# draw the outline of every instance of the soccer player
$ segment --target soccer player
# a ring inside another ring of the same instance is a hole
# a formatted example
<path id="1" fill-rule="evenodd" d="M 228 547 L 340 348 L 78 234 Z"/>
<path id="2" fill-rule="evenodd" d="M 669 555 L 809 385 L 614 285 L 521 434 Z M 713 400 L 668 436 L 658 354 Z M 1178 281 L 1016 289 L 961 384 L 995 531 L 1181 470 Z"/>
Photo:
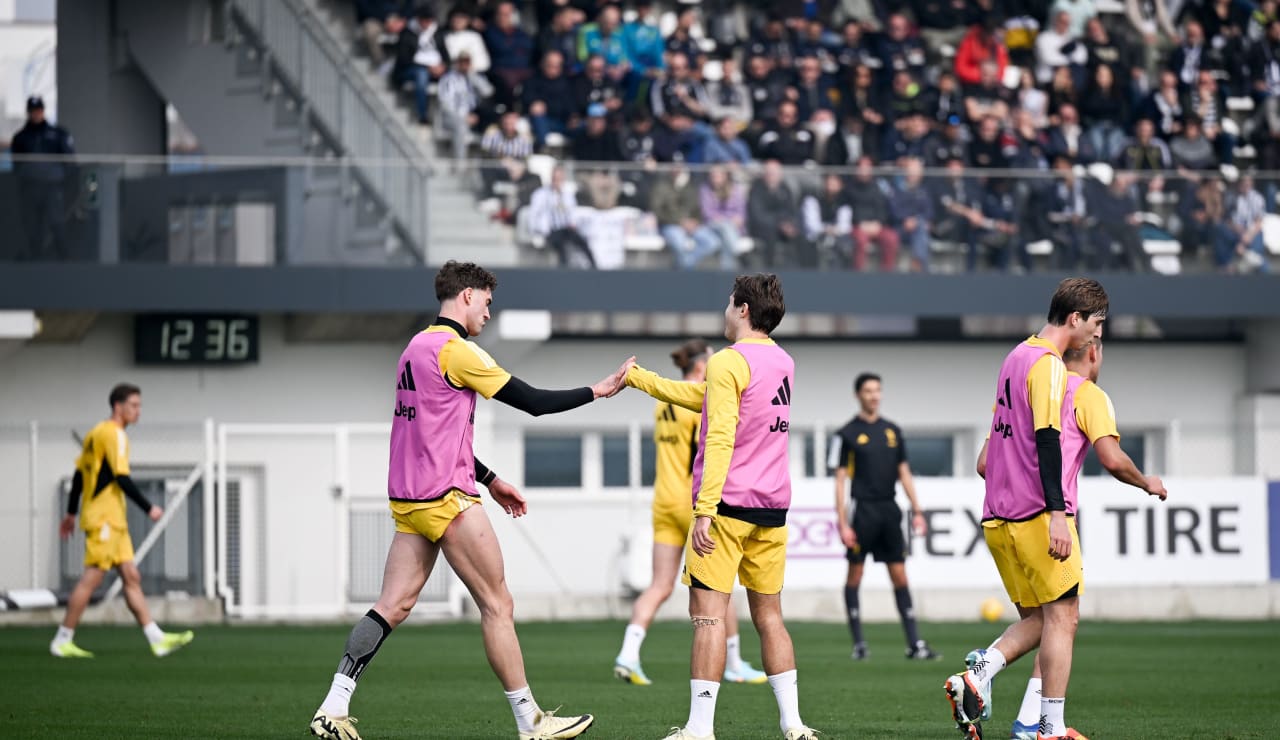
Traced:
<path id="1" fill-rule="evenodd" d="M 495 399 L 535 416 L 567 411 L 621 391 L 626 370 L 634 358 L 593 386 L 561 391 L 538 390 L 508 373 L 468 337 L 480 334 L 490 317 L 489 308 L 497 281 L 492 273 L 474 264 L 450 261 L 441 268 L 434 281 L 440 308 L 438 321 L 410 340 L 396 368 L 395 409 L 391 434 L 388 491 L 396 531 L 389 550 L 379 600 L 352 629 L 329 692 L 309 725 L 312 734 L 330 740 L 359 740 L 348 706 L 359 677 L 393 629 L 408 617 L 441 551 L 479 607 L 485 651 L 512 707 L 520 740 L 548 740 L 580 736 L 595 720 L 591 715 L 559 717 L 541 709 L 530 691 L 513 619 L 513 602 L 505 581 L 502 553 L 475 487 L 479 481 L 507 514 L 518 518 L 528 511 L 521 493 L 474 457 L 472 442 L 476 394 Z"/>
<path id="2" fill-rule="evenodd" d="M 1148 491 L 1165 499 L 1163 482 L 1157 476 L 1144 476 L 1120 446 L 1113 404 L 1107 394 L 1097 384 L 1103 359 L 1101 331 L 1082 349 L 1064 351 L 1063 358 L 1068 375 L 1062 410 L 1063 456 L 1063 492 L 1070 511 L 1076 508 L 1079 473 L 1091 443 L 1097 453 L 1102 466 L 1117 479 Z M 1032 675 L 1028 682 L 1021 707 L 1011 730 L 1011 738 L 1018 740 L 1036 740 L 1039 729 L 1042 687 L 1042 672 L 1038 655 Z M 987 464 L 987 446 L 985 442 L 977 464 L 978 475 L 985 477 Z M 967 662 L 977 662 L 985 651 L 978 650 L 970 654 Z M 1028 616 L 1031 610 L 1017 603 L 1020 616 Z M 1067 737 L 1075 731 L 1068 728 Z"/>
<path id="3" fill-rule="evenodd" d="M 628 371 L 625 382 L 662 401 L 702 412 L 701 443 L 694 465 L 694 522 L 686 547 L 683 583 L 690 587 L 690 614 L 694 632 L 691 666 L 691 702 L 688 722 L 668 735 L 669 740 L 713 740 L 716 699 L 725 665 L 726 641 L 724 619 L 735 577 L 746 587 L 753 622 L 760 636 L 765 670 L 779 707 L 781 728 L 787 740 L 813 740 L 815 733 L 801 721 L 793 644 L 782 618 L 780 600 L 784 574 L 787 537 L 786 516 L 791 497 L 788 448 L 794 361 L 769 336 L 786 312 L 780 280 L 774 275 L 756 274 L 736 277 L 725 311 L 725 337 L 734 344 L 710 357 L 704 383 L 673 382 L 635 366 Z"/>
<path id="4" fill-rule="evenodd" d="M 887 566 L 906 639 L 906 658 L 920 660 L 940 658 L 919 635 L 904 563 L 908 548 L 904 534 L 902 512 L 895 500 L 897 482 L 901 481 L 911 506 L 913 530 L 919 535 L 925 534 L 926 522 L 919 505 L 901 431 L 896 425 L 880 416 L 882 385 L 880 375 L 862 372 L 854 381 L 854 391 L 860 406 L 860 412 L 832 437 L 827 464 L 835 469 L 835 502 L 841 540 L 847 549 L 848 570 L 844 594 L 848 621 L 853 641 L 853 660 L 865 660 L 869 653 L 864 637 L 860 617 L 859 590 L 867 554 Z M 853 504 L 852 518 L 847 511 L 846 502 L 851 496 Z"/>
<path id="5" fill-rule="evenodd" d="M 648 628 L 657 610 L 671 595 L 692 520 L 692 474 L 698 447 L 700 414 L 678 405 L 659 401 L 656 405 L 654 437 L 656 452 L 653 513 L 652 584 L 636 599 L 631 620 L 626 629 L 622 648 L 615 660 L 614 676 L 637 685 L 647 685 L 651 683 L 642 670 L 639 654 Z M 763 684 L 768 677 L 741 658 L 738 618 L 731 606 L 726 612 L 726 661 L 724 682 Z M 704 382 L 711 349 L 703 339 L 691 339 L 671 353 L 672 361 L 682 371 L 684 382 L 699 383 Z"/>
<path id="6" fill-rule="evenodd" d="M 109 395 L 111 417 L 97 424 L 84 438 L 82 451 L 77 460 L 66 514 L 60 524 L 61 539 L 69 538 L 76 527 L 79 508 L 79 526 L 86 532 L 86 550 L 83 574 L 69 597 L 65 617 L 50 645 L 50 652 L 58 658 L 92 658 L 93 654 L 77 646 L 73 641 L 75 630 L 94 593 L 102 583 L 107 571 L 115 567 L 122 582 L 126 603 L 141 627 L 154 655 L 163 657 L 192 642 L 193 632 L 166 633 L 152 620 L 141 587 L 141 577 L 134 560 L 134 552 L 127 526 L 125 496 L 145 510 L 150 521 L 158 521 L 163 516 L 163 509 L 150 503 L 130 477 L 129 444 L 125 429 L 139 420 L 141 407 L 141 391 L 137 386 L 125 383 L 114 386 Z M 79 507 L 84 493 L 84 505 Z"/>
<path id="7" fill-rule="evenodd" d="M 951 676 L 944 685 L 956 725 L 968 739 L 982 738 L 980 720 L 990 716 L 991 680 L 1011 661 L 1039 646 L 1043 678 L 1038 737 L 1042 739 L 1082 737 L 1066 726 L 1063 717 L 1078 610 L 1078 596 L 1083 587 L 1079 542 L 1074 521 L 1074 499 L 1069 504 L 1063 488 L 1063 405 L 1068 379 L 1061 353 L 1080 349 L 1096 335 L 1107 316 L 1108 296 L 1097 280 L 1071 277 L 1061 282 L 1052 298 L 1047 323 L 1040 332 L 1017 346 L 1006 358 L 999 372 L 995 410 L 988 444 L 983 519 L 984 536 L 1012 601 L 1025 609 L 1025 616 L 1005 631 L 989 648 L 979 654 L 967 671 Z M 1143 481 L 1150 494 L 1164 495 L 1163 486 Z"/>

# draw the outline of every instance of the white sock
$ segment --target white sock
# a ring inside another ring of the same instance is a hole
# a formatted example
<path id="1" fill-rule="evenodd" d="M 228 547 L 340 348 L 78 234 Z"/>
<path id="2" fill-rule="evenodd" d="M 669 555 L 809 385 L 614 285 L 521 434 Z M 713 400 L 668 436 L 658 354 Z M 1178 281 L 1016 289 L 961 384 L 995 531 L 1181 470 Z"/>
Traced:
<path id="1" fill-rule="evenodd" d="M 691 698 L 689 719 L 685 727 L 687 733 L 696 736 L 710 736 L 714 730 L 714 718 L 718 691 L 720 686 L 719 682 L 692 679 L 690 683 L 691 687 Z"/>
<path id="2" fill-rule="evenodd" d="M 339 717 L 349 716 L 349 708 L 350 700 L 356 686 L 356 681 L 352 678 L 341 673 L 335 673 L 330 689 L 320 708 L 330 716 Z"/>
<path id="3" fill-rule="evenodd" d="M 1007 663 L 1004 655 L 997 649 L 993 647 L 986 650 L 983 658 L 979 659 L 969 673 L 976 684 L 980 686 L 989 682 L 1001 671 L 1006 667 Z"/>
<path id="4" fill-rule="evenodd" d="M 162 640 L 164 636 L 164 633 L 158 625 L 153 621 L 143 627 L 144 634 L 149 643 L 154 644 Z"/>
<path id="5" fill-rule="evenodd" d="M 736 634 L 726 638 L 726 667 L 730 670 L 737 670 L 740 666 L 742 660 L 740 652 L 740 635 Z"/>
<path id="6" fill-rule="evenodd" d="M 1041 698 L 1039 725 L 1039 734 L 1048 737 L 1056 736 L 1065 734 L 1067 727 L 1064 720 L 1064 712 L 1065 698 Z"/>
<path id="7" fill-rule="evenodd" d="M 519 732 L 528 733 L 534 730 L 540 709 L 533 697 L 530 688 L 527 686 L 516 690 L 504 692 L 511 706 Z"/>
<path id="8" fill-rule="evenodd" d="M 779 674 L 768 676 L 768 680 L 775 694 L 780 714 L 780 725 L 783 732 L 803 726 L 798 707 L 798 690 L 797 671 L 793 669 Z"/>
<path id="9" fill-rule="evenodd" d="M 617 658 L 618 662 L 633 663 L 639 661 L 639 653 L 646 635 L 646 629 L 636 624 L 629 624 L 625 629 L 623 646 Z"/>
<path id="10" fill-rule="evenodd" d="M 1026 726 L 1036 725 L 1039 721 L 1041 702 L 1042 678 L 1029 678 L 1017 719 L 1017 723 Z"/>
<path id="11" fill-rule="evenodd" d="M 71 642 L 74 637 L 75 630 L 64 626 L 59 626 L 53 642 L 56 644 Z"/>

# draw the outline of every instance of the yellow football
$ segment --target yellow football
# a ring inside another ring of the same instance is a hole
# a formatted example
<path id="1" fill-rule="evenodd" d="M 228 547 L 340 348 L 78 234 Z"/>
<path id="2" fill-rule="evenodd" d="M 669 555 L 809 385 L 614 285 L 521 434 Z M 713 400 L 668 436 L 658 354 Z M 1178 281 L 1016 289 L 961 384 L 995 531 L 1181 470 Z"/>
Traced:
<path id="1" fill-rule="evenodd" d="M 999 620 L 1003 617 L 1005 609 L 1004 605 L 998 598 L 989 598 L 982 602 L 980 609 L 981 618 L 985 621 L 990 622 L 995 622 Z"/>

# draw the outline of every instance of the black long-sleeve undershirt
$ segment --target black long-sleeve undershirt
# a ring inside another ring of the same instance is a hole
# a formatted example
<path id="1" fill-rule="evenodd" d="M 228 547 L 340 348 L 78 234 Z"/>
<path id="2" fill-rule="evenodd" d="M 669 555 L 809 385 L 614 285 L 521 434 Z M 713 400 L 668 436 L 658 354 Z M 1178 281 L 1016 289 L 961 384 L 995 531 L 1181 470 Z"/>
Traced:
<path id="1" fill-rule="evenodd" d="M 594 392 L 589 386 L 567 390 L 550 390 L 535 388 L 514 376 L 492 397 L 496 400 L 536 417 L 546 414 L 563 412 L 577 408 L 593 401 L 595 397 Z"/>
<path id="2" fill-rule="evenodd" d="M 145 511 L 149 512 L 152 507 L 151 503 L 143 494 L 129 475 L 113 476 L 113 481 L 120 487 L 127 497 Z M 68 501 L 67 515 L 74 515 L 78 513 L 79 503 L 84 489 L 83 478 L 78 469 L 73 476 L 72 485 Z"/>
<path id="3" fill-rule="evenodd" d="M 477 483 L 487 486 L 491 484 L 497 477 L 496 473 L 489 468 L 477 458 L 473 458 L 475 475 L 475 479 Z"/>
<path id="4" fill-rule="evenodd" d="M 1067 510 L 1062 487 L 1062 455 L 1059 431 L 1051 428 L 1037 429 L 1035 435 L 1038 465 L 1047 510 L 1051 512 Z"/>

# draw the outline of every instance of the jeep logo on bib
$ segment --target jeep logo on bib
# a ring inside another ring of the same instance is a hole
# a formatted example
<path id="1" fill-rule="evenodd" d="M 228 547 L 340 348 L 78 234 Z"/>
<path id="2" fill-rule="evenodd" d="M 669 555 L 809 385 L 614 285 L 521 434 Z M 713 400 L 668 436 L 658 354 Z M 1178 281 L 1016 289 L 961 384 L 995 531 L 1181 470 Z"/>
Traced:
<path id="1" fill-rule="evenodd" d="M 416 416 L 416 408 L 413 406 L 408 406 L 398 401 L 394 414 L 397 417 L 402 417 L 411 422 L 413 421 Z"/>

